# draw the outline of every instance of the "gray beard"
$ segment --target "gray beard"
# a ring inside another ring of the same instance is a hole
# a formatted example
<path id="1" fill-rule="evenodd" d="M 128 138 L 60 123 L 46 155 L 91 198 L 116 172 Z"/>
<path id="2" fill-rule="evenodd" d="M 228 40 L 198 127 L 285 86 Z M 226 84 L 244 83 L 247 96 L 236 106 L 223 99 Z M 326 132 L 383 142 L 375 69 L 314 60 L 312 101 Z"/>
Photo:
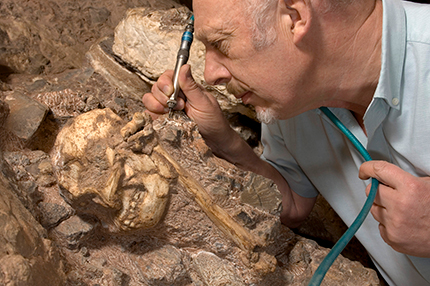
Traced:
<path id="1" fill-rule="evenodd" d="M 277 119 L 272 110 L 270 109 L 258 109 L 260 110 L 256 110 L 257 119 L 261 122 L 265 124 L 270 124 L 274 123 Z"/>

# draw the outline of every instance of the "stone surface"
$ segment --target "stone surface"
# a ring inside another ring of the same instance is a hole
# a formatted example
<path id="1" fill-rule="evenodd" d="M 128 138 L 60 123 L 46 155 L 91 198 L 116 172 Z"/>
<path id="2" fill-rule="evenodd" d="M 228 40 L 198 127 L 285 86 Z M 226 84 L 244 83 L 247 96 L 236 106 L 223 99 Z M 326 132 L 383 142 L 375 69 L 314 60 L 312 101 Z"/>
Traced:
<path id="1" fill-rule="evenodd" d="M 89 1 L 85 0 L 73 1 L 48 1 L 2 0 L 0 7 L 0 45 L 1 55 L 0 66 L 6 76 L 12 73 L 38 74 L 43 73 L 58 73 L 68 69 L 82 67 L 85 60 L 85 54 L 93 43 L 105 36 L 112 34 L 114 29 L 125 14 L 127 9 L 135 7 L 152 7 L 160 9 L 168 9 L 180 5 L 168 0 L 141 0 L 107 1 L 101 0 Z"/>
<path id="2" fill-rule="evenodd" d="M 4 126 L 8 115 L 9 115 L 9 111 L 10 112 L 8 104 L 1 100 L 0 101 L 0 146 L 0 150 L 4 150 L 6 147 L 7 142 L 6 138 L 10 132 L 6 130 Z"/>
<path id="3" fill-rule="evenodd" d="M 39 203 L 39 207 L 41 214 L 41 220 L 40 222 L 42 226 L 48 229 L 56 226 L 62 222 L 63 221 L 67 219 L 74 213 L 72 209 L 55 203 L 43 202 Z"/>
<path id="4" fill-rule="evenodd" d="M 0 280 L 0 284 L 5 286 L 22 285 L 32 285 L 36 286 L 49 285 L 61 285 L 65 280 L 65 276 L 62 259 L 50 240 L 46 239 L 47 235 L 46 231 L 42 228 L 28 211 L 23 206 L 11 189 L 9 180 L 5 177 L 3 173 L 0 173 Z M 0 152 L 0 163 L 3 171 L 6 164 L 2 158 L 2 154 Z"/>
<path id="5" fill-rule="evenodd" d="M 171 69 L 175 68 L 176 55 L 180 45 L 182 35 L 187 21 L 192 13 L 185 7 L 163 11 L 143 7 L 129 10 L 124 18 L 115 29 L 115 34 L 113 50 L 120 58 L 133 66 L 143 73 L 148 79 L 155 80 L 165 71 L 167 66 Z M 194 40 L 190 50 L 190 54 L 189 63 L 193 65 L 193 71 L 196 77 L 201 81 L 204 69 L 204 61 L 205 49 L 202 43 L 197 40 Z"/>
<path id="6" fill-rule="evenodd" d="M 191 282 L 183 260 L 185 255 L 177 248 L 170 245 L 167 245 L 146 254 L 144 258 L 138 260 L 142 273 L 146 280 L 151 285 L 158 285 L 162 286 L 175 285 L 185 285 Z"/>
<path id="7" fill-rule="evenodd" d="M 150 91 L 150 83 L 149 83 L 141 78 L 135 73 L 124 66 L 116 59 L 112 51 L 112 45 L 113 41 L 112 37 L 106 37 L 101 39 L 90 47 L 90 49 L 87 53 L 87 57 L 95 70 L 106 78 L 109 82 L 109 83 L 117 88 L 125 95 L 136 100 L 141 100 L 144 94 Z"/>
<path id="8" fill-rule="evenodd" d="M 208 252 L 201 251 L 193 256 L 193 264 L 199 276 L 205 285 L 218 286 L 224 285 L 239 286 L 244 286 L 246 285 L 243 281 L 239 276 L 234 266 L 225 260 L 221 259 L 217 256 L 212 253 Z"/>
<path id="9" fill-rule="evenodd" d="M 29 140 L 34 135 L 44 119 L 48 111 L 48 108 L 39 102 L 34 100 L 29 97 L 19 93 L 10 93 L 5 97 L 5 101 L 9 106 L 10 112 L 6 120 L 4 127 L 15 134 L 18 137 L 24 140 Z"/>
<path id="10" fill-rule="evenodd" d="M 93 229 L 93 225 L 84 220 L 78 216 L 75 215 L 64 221 L 59 224 L 55 229 L 55 233 L 59 236 L 60 240 L 64 242 L 64 245 L 70 249 L 76 249 L 81 243 L 87 239 Z"/>
<path id="11" fill-rule="evenodd" d="M 3 128 L 7 118 L 10 112 L 10 111 L 9 107 L 7 103 L 3 101 L 0 101 L 0 127 L 2 127 Z"/>
<path id="12" fill-rule="evenodd" d="M 279 215 L 281 210 L 281 205 L 282 197 L 279 193 L 271 191 L 275 187 L 273 182 L 266 180 L 260 176 L 256 176 L 255 174 L 249 174 L 250 178 L 247 185 L 245 186 L 244 191 L 240 194 L 242 203 L 246 203 L 268 212 L 272 214 Z"/>
<path id="13" fill-rule="evenodd" d="M 37 209 L 37 205 L 41 199 L 41 194 L 39 190 L 39 186 L 34 178 L 27 170 L 31 164 L 42 158 L 46 158 L 47 154 L 40 151 L 31 152 L 31 151 L 24 152 L 18 151 L 14 151 L 10 152 L 4 152 L 4 158 L 7 163 L 3 171 L 8 177 L 11 182 L 14 186 L 13 190 L 23 204 L 36 218 L 40 215 Z"/>

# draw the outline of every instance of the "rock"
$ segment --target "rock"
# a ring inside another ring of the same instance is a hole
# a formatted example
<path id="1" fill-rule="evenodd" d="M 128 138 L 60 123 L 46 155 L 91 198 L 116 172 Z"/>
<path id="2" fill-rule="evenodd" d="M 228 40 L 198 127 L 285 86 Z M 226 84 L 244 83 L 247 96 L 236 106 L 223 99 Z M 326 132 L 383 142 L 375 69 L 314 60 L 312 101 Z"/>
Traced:
<path id="1" fill-rule="evenodd" d="M 315 242 L 301 237 L 288 255 L 289 263 L 288 271 L 294 275 L 294 285 L 305 285 L 309 282 L 311 275 L 318 267 L 329 251 L 328 249 L 320 248 Z M 324 282 L 334 286 L 338 285 L 341 286 L 346 285 L 350 286 L 359 285 L 380 285 L 379 280 L 376 274 L 370 275 L 369 271 L 361 266 L 359 262 L 352 262 L 341 256 L 339 256 L 332 265 L 328 271 L 324 279 Z M 367 276 L 367 280 L 362 280 L 361 276 Z M 355 275 L 351 275 L 352 271 L 358 271 Z M 347 271 L 344 269 L 350 269 Z"/>
<path id="2" fill-rule="evenodd" d="M 336 213 L 322 196 L 318 196 L 316 202 L 312 211 L 305 221 L 296 229 L 294 231 L 300 235 L 317 241 L 318 243 L 323 244 L 329 247 L 333 245 L 338 241 L 348 228 L 342 220 Z M 356 237 L 353 237 L 342 252 L 342 255 L 352 260 L 361 262 L 366 267 L 371 267 L 373 264 L 365 249 L 361 244 Z"/>
<path id="3" fill-rule="evenodd" d="M 0 173 L 0 249 L 0 284 L 5 286 L 22 285 L 46 286 L 50 285 L 54 286 L 63 284 L 65 277 L 62 260 L 57 250 L 52 244 L 50 240 L 46 239 L 47 235 L 45 231 L 25 208 L 10 189 L 10 182 Z M 0 162 L 3 164 L 2 154 L 0 154 Z"/>
<path id="4" fill-rule="evenodd" d="M 102 0 L 86 1 L 57 1 L 53 2 L 45 1 L 3 0 L 0 9 L 0 49 L 2 53 L 2 66 L 6 66 L 11 73 L 39 74 L 44 73 L 59 73 L 67 69 L 82 67 L 85 61 L 85 54 L 91 45 L 99 39 L 112 34 L 114 29 L 129 8 L 146 6 L 162 9 L 179 7 L 179 3 L 166 0 L 141 0 L 107 1 Z"/>
<path id="5" fill-rule="evenodd" d="M 44 119 L 48 111 L 48 108 L 40 103 L 22 94 L 18 93 L 10 93 L 5 97 L 5 102 L 9 105 L 10 113 L 7 119 L 5 124 L 5 128 L 12 132 L 18 137 L 24 140 L 29 140 L 35 133 Z"/>
<path id="6" fill-rule="evenodd" d="M 73 210 L 64 206 L 54 203 L 42 202 L 39 204 L 39 208 L 42 215 L 41 216 L 41 223 L 43 227 L 47 228 L 51 228 L 56 226 L 62 222 L 63 221 L 67 219 L 73 214 Z"/>
<path id="7" fill-rule="evenodd" d="M 105 77 L 99 74 L 91 67 L 84 67 L 86 68 L 65 71 L 61 74 L 49 75 L 42 75 L 34 77 L 16 74 L 9 76 L 9 80 L 14 86 L 14 92 L 19 92 L 26 95 L 47 106 L 50 110 L 46 119 L 36 135 L 40 135 L 38 144 L 27 144 L 31 149 L 50 150 L 51 139 L 45 137 L 54 137 L 58 133 L 58 129 L 70 118 L 94 109 L 99 109 L 107 107 L 111 108 L 116 114 L 125 119 L 131 119 L 133 112 L 142 111 L 144 107 L 141 98 L 131 97 L 108 82 Z M 146 83 L 140 80 L 143 84 L 138 88 L 142 88 Z"/>
<path id="8" fill-rule="evenodd" d="M 0 150 L 5 150 L 6 148 L 7 141 L 6 138 L 9 132 L 4 128 L 5 123 L 10 111 L 9 108 L 8 104 L 1 100 L 0 101 Z"/>
<path id="9" fill-rule="evenodd" d="M 112 47 L 113 41 L 111 37 L 106 37 L 99 40 L 99 41 L 92 45 L 86 55 L 94 69 L 108 80 L 111 85 L 117 88 L 126 96 L 140 101 L 145 93 L 150 92 L 150 85 L 136 74 L 119 63 L 115 58 L 112 51 Z"/>
<path id="10" fill-rule="evenodd" d="M 193 267 L 198 272 L 199 278 L 203 281 L 204 285 L 219 286 L 229 285 L 234 286 L 244 286 L 246 285 L 238 275 L 233 265 L 227 261 L 220 258 L 212 253 L 208 252 L 201 251 L 192 257 L 193 261 Z"/>
<path id="11" fill-rule="evenodd" d="M 0 91 L 7 91 L 11 90 L 11 89 L 10 85 L 4 82 L 0 79 Z M 3 73 L 4 72 L 0 72 L 0 78 L 2 77 Z"/>
<path id="12" fill-rule="evenodd" d="M 183 258 L 184 254 L 180 250 L 172 246 L 168 245 L 150 252 L 145 255 L 144 259 L 138 259 L 139 264 L 143 275 L 150 285 L 168 286 L 171 285 L 183 285 L 190 280 L 184 264 Z"/>
<path id="13" fill-rule="evenodd" d="M 3 101 L 0 100 L 0 127 L 4 128 L 3 127 L 10 112 L 10 110 L 8 104 Z"/>
<path id="14" fill-rule="evenodd" d="M 184 7 L 167 10 L 156 10 L 145 7 L 129 10 L 124 18 L 115 29 L 115 34 L 113 52 L 126 62 L 130 64 L 141 72 L 149 79 L 156 80 L 165 71 L 168 66 L 171 70 L 175 67 L 176 55 L 179 48 L 182 35 L 187 22 L 191 14 L 189 10 Z M 193 66 L 193 71 L 195 75 L 201 83 L 204 69 L 204 59 L 205 49 L 202 43 L 195 39 L 191 47 L 189 61 Z"/>
<path id="15" fill-rule="evenodd" d="M 116 268 L 107 268 L 104 272 L 104 277 L 105 281 L 110 281 L 112 286 L 128 286 L 130 281 L 130 276 L 129 276 L 123 272 Z"/>
<path id="16" fill-rule="evenodd" d="M 4 155 L 5 162 L 3 164 L 2 172 L 7 176 L 10 181 L 11 185 L 11 190 L 14 192 L 26 209 L 28 209 L 36 219 L 39 215 L 36 207 L 37 203 L 41 200 L 41 194 L 39 190 L 39 187 L 35 181 L 27 171 L 26 169 L 31 163 L 29 155 L 18 151 L 12 152 L 5 152 Z"/>
<path id="17" fill-rule="evenodd" d="M 52 186 L 52 185 L 56 183 L 56 179 L 53 175 L 53 168 L 51 163 L 49 159 L 41 159 L 41 161 L 40 162 L 36 162 L 32 164 L 26 168 L 26 171 L 30 173 L 37 182 L 39 186 L 46 187 Z"/>
<path id="18" fill-rule="evenodd" d="M 0 282 L 3 282 L 2 285 L 15 285 L 15 283 L 19 285 L 27 285 L 31 284 L 31 265 L 23 256 L 19 255 L 5 255 L 0 260 L 0 271 L 3 275 L 3 281 L 0 280 Z"/>
<path id="19" fill-rule="evenodd" d="M 274 215 L 280 215 L 282 207 L 282 197 L 280 193 L 272 190 L 277 188 L 272 181 L 260 176 L 256 176 L 255 174 L 249 174 L 250 178 L 247 182 L 247 185 L 244 186 L 244 190 L 241 194 L 241 201 L 268 212 Z"/>
<path id="20" fill-rule="evenodd" d="M 74 249 L 78 248 L 80 244 L 88 238 L 94 228 L 93 225 L 85 221 L 78 216 L 75 215 L 64 221 L 59 224 L 55 229 L 56 234 L 57 234 L 69 249 Z"/>

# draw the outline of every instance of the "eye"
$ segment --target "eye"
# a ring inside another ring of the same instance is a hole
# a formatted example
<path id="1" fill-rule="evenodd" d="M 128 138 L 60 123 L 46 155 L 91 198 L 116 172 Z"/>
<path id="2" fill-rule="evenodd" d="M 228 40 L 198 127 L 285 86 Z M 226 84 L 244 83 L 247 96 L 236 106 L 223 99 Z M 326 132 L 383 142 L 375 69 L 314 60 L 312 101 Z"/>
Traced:
<path id="1" fill-rule="evenodd" d="M 227 56 L 229 52 L 230 46 L 229 42 L 225 40 L 219 40 L 211 43 L 211 47 L 212 46 L 216 49 L 222 54 Z"/>

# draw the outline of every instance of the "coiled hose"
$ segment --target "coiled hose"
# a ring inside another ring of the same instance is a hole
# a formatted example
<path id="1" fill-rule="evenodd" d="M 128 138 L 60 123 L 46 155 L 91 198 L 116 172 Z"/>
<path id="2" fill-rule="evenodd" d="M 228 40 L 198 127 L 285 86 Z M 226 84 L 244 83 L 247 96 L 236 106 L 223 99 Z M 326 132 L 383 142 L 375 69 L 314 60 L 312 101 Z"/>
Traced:
<path id="1" fill-rule="evenodd" d="M 325 275 L 337 257 L 343 250 L 361 226 L 368 214 L 374 201 L 379 183 L 375 178 L 372 178 L 371 189 L 363 207 L 352 224 L 333 247 L 331 250 L 318 267 L 308 285 L 311 286 L 316 286 L 320 285 Z M 321 107 L 320 109 L 345 135 L 351 142 L 367 162 L 372 160 L 372 159 L 367 151 L 359 141 L 342 123 L 327 107 Z"/>

